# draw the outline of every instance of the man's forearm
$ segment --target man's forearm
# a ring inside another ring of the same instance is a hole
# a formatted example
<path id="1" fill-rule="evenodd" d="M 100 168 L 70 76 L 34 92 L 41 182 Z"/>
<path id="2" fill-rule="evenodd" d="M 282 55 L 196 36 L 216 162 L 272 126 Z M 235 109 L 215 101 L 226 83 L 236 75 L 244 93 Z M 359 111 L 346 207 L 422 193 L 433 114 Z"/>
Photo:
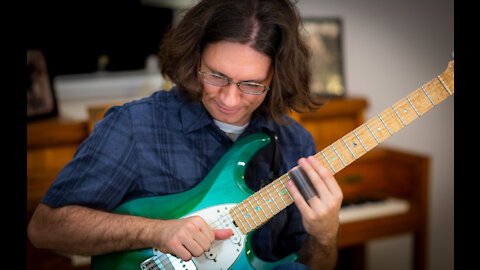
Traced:
<path id="1" fill-rule="evenodd" d="M 328 243 L 320 243 L 313 237 L 309 235 L 305 241 L 302 247 L 298 253 L 300 262 L 308 266 L 312 269 L 321 269 L 326 270 L 333 269 L 336 265 L 338 253 L 337 244 L 337 239 L 333 240 Z"/>
<path id="2" fill-rule="evenodd" d="M 95 210 L 89 208 L 78 206 L 66 206 L 55 209 L 40 203 L 28 227 L 28 234 L 30 239 L 35 246 L 39 248 L 45 248 L 71 254 L 90 255 L 95 255 L 122 250 L 145 248 L 149 246 L 148 239 L 148 225 L 155 221 L 140 217 L 114 214 Z"/>

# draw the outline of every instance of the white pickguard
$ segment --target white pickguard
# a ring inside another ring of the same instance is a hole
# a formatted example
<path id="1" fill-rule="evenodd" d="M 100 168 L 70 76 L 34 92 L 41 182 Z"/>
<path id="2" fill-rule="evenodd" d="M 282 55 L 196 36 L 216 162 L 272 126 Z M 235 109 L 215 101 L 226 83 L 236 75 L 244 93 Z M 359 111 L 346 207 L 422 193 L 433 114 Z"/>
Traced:
<path id="1" fill-rule="evenodd" d="M 233 223 L 233 220 L 229 213 L 230 208 L 237 204 L 226 204 L 218 205 L 206 208 L 190 214 L 184 217 L 197 216 L 201 216 L 212 229 L 232 229 L 233 234 L 229 239 L 214 241 L 209 251 L 198 257 L 193 257 L 191 261 L 186 262 L 169 254 L 165 254 L 154 248 L 153 251 L 154 256 L 141 263 L 141 270 L 160 269 L 181 269 L 218 270 L 226 270 L 236 261 L 244 248 L 245 240 L 246 235 L 241 232 Z"/>

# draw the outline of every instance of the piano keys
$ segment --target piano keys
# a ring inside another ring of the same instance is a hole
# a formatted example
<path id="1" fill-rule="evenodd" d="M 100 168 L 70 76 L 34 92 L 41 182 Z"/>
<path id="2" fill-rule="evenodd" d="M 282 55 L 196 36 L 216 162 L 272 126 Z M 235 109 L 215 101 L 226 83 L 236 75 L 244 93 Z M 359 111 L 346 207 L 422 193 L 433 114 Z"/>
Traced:
<path id="1" fill-rule="evenodd" d="M 354 203 L 342 206 L 339 214 L 339 218 L 340 224 L 371 219 L 382 217 L 387 217 L 387 216 L 403 214 L 408 212 L 410 207 L 408 200 L 393 198 L 388 198 L 386 199 L 366 200 L 358 203 Z"/>

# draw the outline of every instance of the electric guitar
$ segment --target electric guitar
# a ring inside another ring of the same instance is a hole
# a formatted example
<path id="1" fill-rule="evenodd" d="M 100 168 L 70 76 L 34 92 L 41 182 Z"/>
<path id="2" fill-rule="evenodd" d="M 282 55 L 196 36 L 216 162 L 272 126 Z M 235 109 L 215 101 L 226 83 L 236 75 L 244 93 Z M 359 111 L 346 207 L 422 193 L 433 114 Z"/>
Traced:
<path id="1" fill-rule="evenodd" d="M 237 141 L 198 185 L 191 189 L 181 193 L 163 196 L 140 198 L 122 204 L 113 212 L 158 219 L 177 219 L 196 215 L 202 217 L 212 229 L 231 228 L 234 234 L 227 240 L 213 242 L 210 250 L 199 257 L 194 257 L 189 261 L 184 261 L 170 254 L 165 254 L 155 248 L 114 253 L 92 257 L 92 269 L 136 269 L 140 268 L 144 270 L 165 269 L 269 269 L 282 262 L 296 260 L 296 254 L 292 254 L 278 262 L 266 262 L 257 257 L 252 250 L 250 244 L 251 232 L 258 228 L 293 202 L 292 198 L 286 188 L 286 183 L 291 178 L 288 172 L 256 192 L 249 189 L 244 182 L 243 177 L 248 162 L 259 150 L 270 143 L 270 136 L 258 133 L 243 138 Z M 452 60 L 444 72 L 341 138 L 315 155 L 320 162 L 334 174 L 338 172 L 450 96 L 454 94 L 454 61 Z"/>

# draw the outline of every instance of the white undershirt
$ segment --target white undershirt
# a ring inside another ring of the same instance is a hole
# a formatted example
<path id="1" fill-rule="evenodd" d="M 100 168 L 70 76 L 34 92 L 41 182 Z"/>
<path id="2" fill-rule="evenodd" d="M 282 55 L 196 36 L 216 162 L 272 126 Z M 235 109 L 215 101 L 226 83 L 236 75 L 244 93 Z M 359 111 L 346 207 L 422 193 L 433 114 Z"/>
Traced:
<path id="1" fill-rule="evenodd" d="M 236 140 L 245 129 L 248 125 L 248 123 L 242 126 L 237 126 L 214 120 L 215 124 L 223 131 L 234 141 L 236 141 Z"/>

